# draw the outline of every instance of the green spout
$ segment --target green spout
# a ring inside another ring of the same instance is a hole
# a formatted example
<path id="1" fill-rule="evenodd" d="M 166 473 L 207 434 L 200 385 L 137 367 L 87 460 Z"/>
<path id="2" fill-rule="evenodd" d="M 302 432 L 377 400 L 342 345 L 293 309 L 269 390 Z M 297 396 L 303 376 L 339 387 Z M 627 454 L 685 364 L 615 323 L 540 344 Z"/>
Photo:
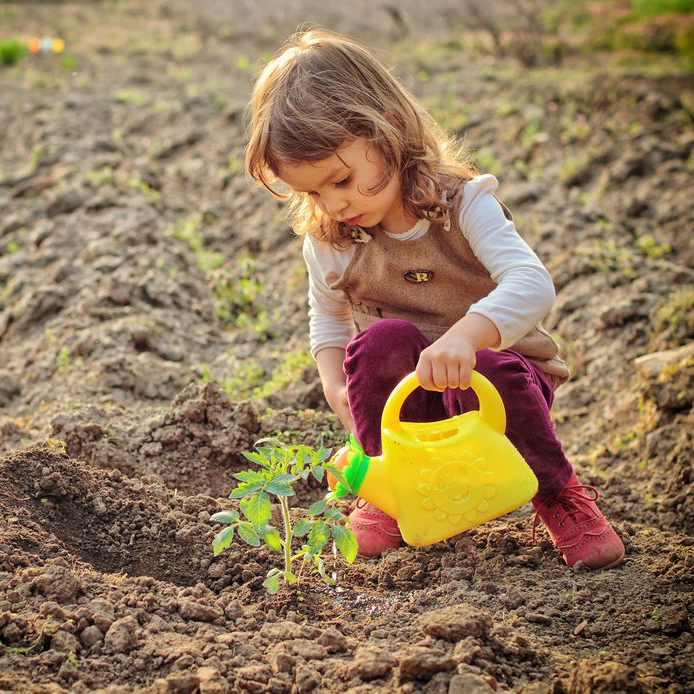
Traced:
<path id="1" fill-rule="evenodd" d="M 329 493 L 326 498 L 332 499 L 339 498 L 352 494 L 357 494 L 368 472 L 370 459 L 364 452 L 362 448 L 353 435 L 350 435 L 349 441 L 350 451 L 347 458 L 348 462 L 341 472 L 347 483 L 349 488 L 338 481 L 333 492 Z"/>

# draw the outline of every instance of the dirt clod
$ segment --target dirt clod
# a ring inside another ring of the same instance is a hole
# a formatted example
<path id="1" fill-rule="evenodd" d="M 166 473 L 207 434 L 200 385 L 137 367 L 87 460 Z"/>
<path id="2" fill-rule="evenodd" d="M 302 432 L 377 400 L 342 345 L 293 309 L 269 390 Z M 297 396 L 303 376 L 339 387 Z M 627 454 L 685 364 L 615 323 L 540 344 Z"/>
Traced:
<path id="1" fill-rule="evenodd" d="M 472 636 L 478 638 L 483 638 L 491 628 L 493 621 L 491 615 L 483 611 L 474 609 L 468 605 L 456 605 L 458 606 L 444 608 L 430 612 L 420 617 L 419 623 L 424 632 L 434 637 L 456 642 L 467 636 Z"/>

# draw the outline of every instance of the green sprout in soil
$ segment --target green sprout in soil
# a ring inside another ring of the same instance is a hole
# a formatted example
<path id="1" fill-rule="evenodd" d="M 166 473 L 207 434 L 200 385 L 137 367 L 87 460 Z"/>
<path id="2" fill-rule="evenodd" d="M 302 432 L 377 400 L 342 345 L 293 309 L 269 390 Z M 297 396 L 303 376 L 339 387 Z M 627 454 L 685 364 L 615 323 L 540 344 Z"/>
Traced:
<path id="1" fill-rule="evenodd" d="M 203 215 L 196 215 L 183 219 L 177 220 L 172 227 L 167 230 L 167 234 L 187 245 L 190 250 L 194 253 L 199 267 L 204 273 L 211 273 L 219 268 L 223 264 L 225 259 L 223 253 L 205 248 L 205 242 L 204 237 L 201 231 L 202 224 L 206 221 Z"/>
<path id="2" fill-rule="evenodd" d="M 12 253 L 16 253 L 19 249 L 19 245 L 14 241 L 9 241 L 4 247 L 4 249 L 0 249 L 0 256 L 5 255 L 11 255 Z"/>
<path id="3" fill-rule="evenodd" d="M 38 652 L 45 650 L 45 643 L 46 639 L 54 634 L 58 631 L 59 625 L 54 621 L 53 616 L 49 614 L 44 622 L 38 630 L 34 639 L 26 646 L 11 646 L 4 644 L 0 639 L 0 647 L 4 647 L 8 653 L 18 655 L 33 655 Z"/>
<path id="4" fill-rule="evenodd" d="M 652 234 L 645 234 L 636 238 L 636 245 L 646 256 L 653 259 L 657 259 L 666 254 L 670 253 L 672 249 L 671 245 L 667 242 L 658 244 Z"/>
<path id="5" fill-rule="evenodd" d="M 652 313 L 652 347 L 660 349 L 686 343 L 694 337 L 694 286 L 685 286 L 672 292 L 664 301 L 657 305 Z M 3 299 L 0 295 L 0 304 Z"/>
<path id="6" fill-rule="evenodd" d="M 295 351 L 287 354 L 278 366 L 274 369 L 270 378 L 261 386 L 253 390 L 251 398 L 264 398 L 286 388 L 291 384 L 296 382 L 303 378 L 307 371 L 313 370 L 315 362 L 308 351 Z"/>
<path id="7" fill-rule="evenodd" d="M 45 446 L 50 450 L 62 454 L 66 454 L 67 450 L 67 442 L 63 440 L 56 438 L 52 437 L 45 440 Z"/>
<path id="8" fill-rule="evenodd" d="M 137 178 L 127 180 L 127 187 L 138 191 L 152 202 L 158 201 L 162 194 L 157 190 L 153 188 L 147 183 Z"/>
<path id="9" fill-rule="evenodd" d="M 234 475 L 240 482 L 228 496 L 233 499 L 240 499 L 240 509 L 245 519 L 235 510 L 220 511 L 212 516 L 212 521 L 229 524 L 213 539 L 213 552 L 215 557 L 231 545 L 236 531 L 249 546 L 258 547 L 263 540 L 269 548 L 282 554 L 284 559 L 283 568 L 271 568 L 263 584 L 269 594 L 276 594 L 280 588 L 280 581 L 290 584 L 298 583 L 301 573 L 293 571 L 294 563 L 299 560 L 312 565 L 314 569 L 328 585 L 334 585 L 334 578 L 329 577 L 325 570 L 324 549 L 331 538 L 336 548 L 350 565 L 357 556 L 357 543 L 354 534 L 344 525 L 345 517 L 339 510 L 323 499 L 315 502 L 308 508 L 308 517 L 300 519 L 293 526 L 290 515 L 289 498 L 295 495 L 294 486 L 300 479 L 306 482 L 311 475 L 320 483 L 328 471 L 344 484 L 344 479 L 338 469 L 328 461 L 330 454 L 328 449 L 315 450 L 303 445 L 287 445 L 274 438 L 264 438 L 255 443 L 256 452 L 243 452 L 245 458 L 260 466 L 260 470 L 245 470 Z M 272 517 L 271 495 L 278 498 L 281 509 L 284 537 L 282 538 L 278 529 L 270 524 Z M 307 539 L 296 552 L 292 546 L 294 538 Z"/>
<path id="10" fill-rule="evenodd" d="M 66 374 L 73 366 L 80 369 L 84 366 L 84 362 L 82 356 L 78 356 L 73 360 L 71 351 L 69 347 L 63 346 L 56 357 L 57 368 L 57 372 L 60 376 Z"/>
<path id="11" fill-rule="evenodd" d="M 263 399 L 285 389 L 292 384 L 305 379 L 315 368 L 315 363 L 308 351 L 294 351 L 285 354 L 281 361 L 273 367 L 271 371 L 252 358 L 239 361 L 229 359 L 233 374 L 228 378 L 218 378 L 211 371 L 209 365 L 204 363 L 199 366 L 200 380 L 204 383 L 215 383 L 226 392 L 230 399 L 234 400 L 253 399 Z"/>
<path id="12" fill-rule="evenodd" d="M 263 285 L 255 279 L 255 264 L 251 258 L 241 258 L 234 269 L 228 267 L 222 268 L 212 275 L 212 286 L 216 301 L 216 315 L 219 320 L 226 324 L 235 326 L 244 314 L 254 318 L 258 316 L 257 300 L 263 289 Z"/>

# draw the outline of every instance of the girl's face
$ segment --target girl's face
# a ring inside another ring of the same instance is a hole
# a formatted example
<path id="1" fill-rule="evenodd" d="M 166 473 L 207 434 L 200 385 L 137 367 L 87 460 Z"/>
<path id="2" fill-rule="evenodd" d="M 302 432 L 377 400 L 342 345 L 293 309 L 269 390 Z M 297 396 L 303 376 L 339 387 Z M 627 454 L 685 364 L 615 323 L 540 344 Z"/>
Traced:
<path id="1" fill-rule="evenodd" d="M 392 233 L 404 232 L 411 228 L 418 220 L 405 212 L 400 192 L 400 183 L 397 176 L 392 176 L 385 187 L 375 195 L 369 192 L 384 179 L 385 165 L 382 154 L 361 137 L 344 143 L 333 155 L 319 161 L 296 163 L 283 162 L 279 168 L 279 178 L 297 192 L 308 193 L 324 213 L 334 220 L 364 227 L 373 227 L 379 224 Z"/>

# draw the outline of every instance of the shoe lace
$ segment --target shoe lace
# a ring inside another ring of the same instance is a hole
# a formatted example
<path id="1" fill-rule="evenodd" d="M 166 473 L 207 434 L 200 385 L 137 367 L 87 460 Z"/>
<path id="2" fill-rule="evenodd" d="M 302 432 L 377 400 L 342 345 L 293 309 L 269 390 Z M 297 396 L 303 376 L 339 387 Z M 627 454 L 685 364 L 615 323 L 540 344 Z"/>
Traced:
<path id="1" fill-rule="evenodd" d="M 560 528 L 564 526 L 567 518 L 574 523 L 579 522 L 580 516 L 585 520 L 592 518 L 595 514 L 590 504 L 596 502 L 599 498 L 599 492 L 593 485 L 568 485 L 557 495 L 542 503 L 548 511 L 554 509 L 554 518 L 558 519 Z M 532 542 L 536 545 L 536 530 L 540 517 L 540 511 L 536 510 L 533 520 L 532 529 Z M 587 492 L 589 496 L 585 496 L 583 492 Z"/>

